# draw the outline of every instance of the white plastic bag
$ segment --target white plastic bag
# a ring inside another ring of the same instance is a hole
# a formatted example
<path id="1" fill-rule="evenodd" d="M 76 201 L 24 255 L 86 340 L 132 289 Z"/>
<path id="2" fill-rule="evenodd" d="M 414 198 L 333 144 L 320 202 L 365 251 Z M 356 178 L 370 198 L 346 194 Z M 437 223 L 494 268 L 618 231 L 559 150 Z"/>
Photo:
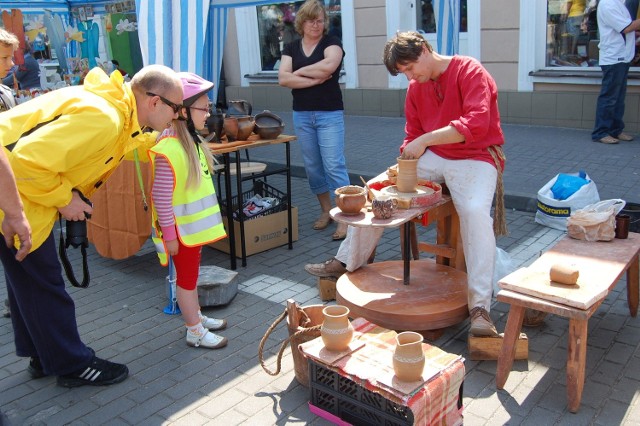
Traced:
<path id="1" fill-rule="evenodd" d="M 555 199 L 551 190 L 559 176 L 558 174 L 539 190 L 537 196 L 537 209 L 535 219 L 536 222 L 549 227 L 563 231 L 567 230 L 567 220 L 573 211 L 583 208 L 586 206 L 600 201 L 599 194 L 595 183 L 586 174 L 586 178 L 589 182 L 576 191 L 573 195 L 564 200 L 559 200 Z M 579 176 L 579 173 L 569 173 L 569 175 Z"/>
<path id="2" fill-rule="evenodd" d="M 516 264 L 507 252 L 500 248 L 496 246 L 495 264 L 494 268 L 493 281 L 493 286 L 494 298 L 500 289 L 498 285 L 498 281 L 513 272 L 516 268 Z"/>
<path id="3" fill-rule="evenodd" d="M 613 239 L 615 235 L 615 216 L 625 207 L 625 201 L 620 199 L 611 199 L 602 201 L 587 206 L 582 209 L 575 211 L 569 218 L 567 222 L 567 227 L 568 235 L 573 238 L 589 241 L 609 241 Z"/>

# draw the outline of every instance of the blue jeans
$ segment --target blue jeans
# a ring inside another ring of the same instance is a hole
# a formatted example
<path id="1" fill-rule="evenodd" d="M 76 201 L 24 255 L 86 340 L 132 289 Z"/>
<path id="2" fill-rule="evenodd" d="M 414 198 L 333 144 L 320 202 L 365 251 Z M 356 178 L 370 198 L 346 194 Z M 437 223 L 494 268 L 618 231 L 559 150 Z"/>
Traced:
<path id="1" fill-rule="evenodd" d="M 330 191 L 332 196 L 335 189 L 349 184 L 349 180 L 344 153 L 344 117 L 342 109 L 337 111 L 293 111 L 293 121 L 298 143 L 300 146 L 311 191 L 317 195 Z"/>
<path id="2" fill-rule="evenodd" d="M 619 63 L 611 65 L 605 65 L 601 66 L 603 74 L 601 90 L 597 102 L 595 125 L 592 134 L 592 140 L 596 141 L 606 136 L 610 136 L 617 137 L 624 129 L 624 124 L 623 119 L 625 107 L 625 99 L 627 84 L 627 77 L 630 65 L 629 63 Z"/>

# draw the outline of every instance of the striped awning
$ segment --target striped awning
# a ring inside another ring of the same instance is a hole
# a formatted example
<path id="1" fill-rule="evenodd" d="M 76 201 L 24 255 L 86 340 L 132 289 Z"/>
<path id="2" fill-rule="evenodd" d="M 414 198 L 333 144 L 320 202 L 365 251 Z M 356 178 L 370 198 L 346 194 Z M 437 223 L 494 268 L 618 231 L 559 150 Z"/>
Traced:
<path id="1" fill-rule="evenodd" d="M 250 1 L 244 0 L 183 0 L 179 1 L 165 0 L 148 1 L 144 0 L 135 0 L 138 19 L 138 31 L 144 65 L 153 64 L 163 64 L 179 71 L 187 71 L 199 74 L 215 83 L 213 99 L 217 99 L 222 59 L 226 37 L 228 9 L 234 7 L 241 7 L 271 3 L 273 0 Z"/>
<path id="2" fill-rule="evenodd" d="M 436 49 L 438 53 L 446 55 L 453 55 L 459 53 L 459 39 L 460 7 L 460 0 L 439 0 L 434 3 L 434 11 L 436 15 L 437 23 L 437 44 Z"/>

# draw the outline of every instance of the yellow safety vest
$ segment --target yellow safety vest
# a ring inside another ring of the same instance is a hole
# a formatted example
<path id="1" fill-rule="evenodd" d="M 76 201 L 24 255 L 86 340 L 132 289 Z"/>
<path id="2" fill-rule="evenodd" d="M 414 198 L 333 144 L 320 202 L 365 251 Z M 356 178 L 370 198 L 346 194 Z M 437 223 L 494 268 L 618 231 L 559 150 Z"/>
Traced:
<path id="1" fill-rule="evenodd" d="M 186 187 L 188 172 L 187 158 L 181 145 L 175 137 L 169 136 L 161 139 L 149 151 L 153 173 L 155 174 L 154 160 L 156 155 L 161 155 L 166 158 L 172 169 L 174 177 L 174 187 L 172 203 L 178 237 L 183 245 L 190 247 L 198 246 L 214 242 L 226 237 L 219 206 L 204 154 L 199 149 L 199 155 L 202 173 L 202 178 L 198 187 Z M 167 253 L 158 221 L 157 213 L 152 198 L 152 219 L 153 223 L 152 236 L 162 266 L 168 265 Z"/>

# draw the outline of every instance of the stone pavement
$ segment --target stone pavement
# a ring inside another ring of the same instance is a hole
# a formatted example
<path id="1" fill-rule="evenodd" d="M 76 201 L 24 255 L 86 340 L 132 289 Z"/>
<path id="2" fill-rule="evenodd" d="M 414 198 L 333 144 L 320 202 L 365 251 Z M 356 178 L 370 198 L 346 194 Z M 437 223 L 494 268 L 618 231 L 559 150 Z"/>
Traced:
<path id="1" fill-rule="evenodd" d="M 269 326 L 284 310 L 286 299 L 292 298 L 302 305 L 320 304 L 316 279 L 305 273 L 303 264 L 325 260 L 336 253 L 339 243 L 331 241 L 332 229 L 310 230 L 318 208 L 304 178 L 293 178 L 293 202 L 299 209 L 299 238 L 291 252 L 285 246 L 249 257 L 247 267 L 238 267 L 240 292 L 228 306 L 204 309 L 208 315 L 228 318 L 229 328 L 221 333 L 231 339 L 228 347 L 215 351 L 186 347 L 181 317 L 162 313 L 167 304 L 165 270 L 160 267 L 150 242 L 136 256 L 120 261 L 102 258 L 91 248 L 89 262 L 92 279 L 89 289 L 68 288 L 75 300 L 81 337 L 102 357 L 128 364 L 131 375 L 125 382 L 114 386 L 67 389 L 56 386 L 54 378 L 31 379 L 26 371 L 27 360 L 15 357 L 10 319 L 0 318 L 0 406 L 6 425 L 41 424 L 258 425 L 329 424 L 308 411 L 309 391 L 295 381 L 291 353 L 287 348 L 279 376 L 270 376 L 260 367 L 257 356 L 259 342 Z M 640 319 L 628 316 L 624 283 L 620 283 L 590 321 L 585 390 L 579 412 L 573 415 L 566 410 L 565 370 L 568 321 L 551 315 L 542 327 L 526 329 L 530 346 L 529 361 L 516 361 L 504 391 L 495 391 L 495 361 L 465 361 L 464 408 L 465 425 L 525 424 L 553 424 L 640 425 Z M 535 192 L 556 173 L 585 169 L 597 184 L 602 198 L 627 198 L 639 202 L 638 163 L 639 142 L 608 146 L 590 142 L 588 131 L 509 125 L 504 127 L 509 142 L 506 148 L 509 163 L 505 177 L 510 235 L 499 239 L 497 244 L 510 255 L 513 267 L 528 264 L 564 234 L 534 223 Z M 402 134 L 402 119 L 347 116 L 347 162 L 353 178 L 373 176 L 392 163 Z M 432 343 L 450 352 L 466 356 L 467 320 Z M 386 231 L 377 251 L 377 260 L 400 259 L 397 231 Z M 268 367 L 275 370 L 277 349 L 287 336 L 286 326 L 280 323 L 264 348 Z M 229 267 L 228 255 L 206 247 L 201 264 Z M 500 330 L 504 330 L 508 306 L 495 302 L 490 313 Z M 281 153 L 268 149 L 261 153 L 252 151 L 252 161 L 282 162 Z M 301 168 L 298 149 L 293 143 L 292 158 L 298 172 Z M 284 178 L 268 177 L 269 184 L 283 189 Z M 434 229 L 419 229 L 421 239 L 434 238 Z M 0 301 L 6 297 L 6 287 L 0 283 Z M 283 112 L 286 124 L 292 122 Z"/>

